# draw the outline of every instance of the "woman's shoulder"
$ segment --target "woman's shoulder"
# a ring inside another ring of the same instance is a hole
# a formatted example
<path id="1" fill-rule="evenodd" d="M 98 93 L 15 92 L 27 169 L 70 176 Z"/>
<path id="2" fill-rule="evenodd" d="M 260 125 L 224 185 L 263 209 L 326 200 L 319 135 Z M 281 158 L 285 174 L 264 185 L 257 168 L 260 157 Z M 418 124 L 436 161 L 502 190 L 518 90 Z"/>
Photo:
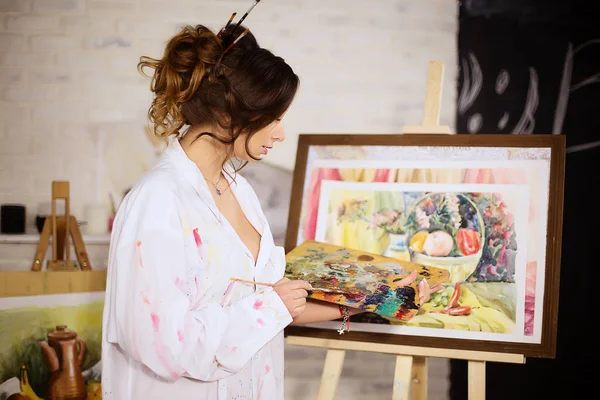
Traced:
<path id="1" fill-rule="evenodd" d="M 130 210 L 142 205 L 149 206 L 155 205 L 162 206 L 173 205 L 181 192 L 179 178 L 175 172 L 171 170 L 163 168 L 155 168 L 144 173 L 132 187 L 124 198 L 121 204 L 120 209 Z"/>

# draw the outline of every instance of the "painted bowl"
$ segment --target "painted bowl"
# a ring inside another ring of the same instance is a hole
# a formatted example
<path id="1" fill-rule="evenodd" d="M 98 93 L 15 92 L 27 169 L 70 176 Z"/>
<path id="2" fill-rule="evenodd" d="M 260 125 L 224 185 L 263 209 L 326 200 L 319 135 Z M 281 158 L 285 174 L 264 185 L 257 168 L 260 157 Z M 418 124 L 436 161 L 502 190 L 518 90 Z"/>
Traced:
<path id="1" fill-rule="evenodd" d="M 448 270 L 450 274 L 451 283 L 464 282 L 476 271 L 482 256 L 485 238 L 485 229 L 483 217 L 477 206 L 467 195 L 459 193 L 433 192 L 424 195 L 414 201 L 407 215 L 407 243 L 411 261 L 424 265 Z"/>

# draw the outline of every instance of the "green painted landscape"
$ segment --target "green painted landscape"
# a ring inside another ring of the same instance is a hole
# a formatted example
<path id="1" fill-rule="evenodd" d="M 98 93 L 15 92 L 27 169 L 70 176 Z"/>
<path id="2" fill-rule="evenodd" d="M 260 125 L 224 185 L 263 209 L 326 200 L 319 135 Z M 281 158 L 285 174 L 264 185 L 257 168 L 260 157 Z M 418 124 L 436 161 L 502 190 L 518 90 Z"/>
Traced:
<path id="1" fill-rule="evenodd" d="M 0 398 L 6 398 L 15 392 L 15 385 L 23 395 L 29 394 L 28 398 L 34 399 L 32 392 L 39 398 L 44 398 L 49 388 L 49 381 L 53 356 L 60 361 L 60 368 L 64 367 L 60 351 L 72 345 L 81 356 L 76 369 L 85 380 L 85 385 L 96 384 L 100 381 L 101 338 L 102 318 L 104 301 L 102 292 L 58 295 L 36 296 L 17 298 L 0 298 L 0 319 L 2 323 L 0 330 Z M 52 349 L 46 350 L 46 357 L 41 341 L 49 343 Z M 60 344 L 52 346 L 51 339 L 60 338 Z M 27 379 L 23 378 L 21 369 L 24 365 Z"/>

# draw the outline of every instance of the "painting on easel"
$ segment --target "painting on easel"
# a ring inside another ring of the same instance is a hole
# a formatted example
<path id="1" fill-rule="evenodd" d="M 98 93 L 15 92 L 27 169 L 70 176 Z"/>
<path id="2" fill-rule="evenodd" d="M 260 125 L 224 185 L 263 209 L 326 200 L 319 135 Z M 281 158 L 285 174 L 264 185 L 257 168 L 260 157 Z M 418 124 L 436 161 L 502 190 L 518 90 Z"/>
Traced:
<path id="1" fill-rule="evenodd" d="M 0 298 L 0 319 L 2 323 L 0 334 L 0 398 L 5 399 L 39 400 L 45 398 L 74 398 L 90 400 L 102 398 L 101 385 L 101 335 L 104 292 L 79 293 Z"/>
<path id="2" fill-rule="evenodd" d="M 369 313 L 353 317 L 353 331 L 386 334 L 386 340 L 401 343 L 435 344 L 442 339 L 460 349 L 512 351 L 535 357 L 552 357 L 556 338 L 552 320 L 556 318 L 559 274 L 564 156 L 564 140 L 550 135 L 535 135 L 526 137 L 447 135 L 301 135 L 292 195 L 298 202 L 292 202 L 286 244 L 287 252 L 310 239 L 446 270 L 451 277 L 423 303 L 414 317 L 403 321 Z M 326 322 L 307 326 L 319 330 L 335 329 L 338 322 Z M 450 306 L 454 313 L 438 312 Z M 553 333 L 542 338 L 542 331 Z"/>

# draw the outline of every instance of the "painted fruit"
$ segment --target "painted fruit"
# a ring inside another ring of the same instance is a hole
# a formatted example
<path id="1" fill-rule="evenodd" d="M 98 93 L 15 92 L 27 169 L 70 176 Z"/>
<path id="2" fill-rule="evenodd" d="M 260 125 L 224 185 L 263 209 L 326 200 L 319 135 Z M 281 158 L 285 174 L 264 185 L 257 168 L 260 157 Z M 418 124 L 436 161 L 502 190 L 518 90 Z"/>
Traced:
<path id="1" fill-rule="evenodd" d="M 412 237 L 409 244 L 410 248 L 414 251 L 419 253 L 423 253 L 424 249 L 424 244 L 429 234 L 427 231 L 420 231 L 415 234 Z"/>
<path id="2" fill-rule="evenodd" d="M 427 237 L 423 246 L 424 252 L 428 255 L 434 257 L 444 257 L 448 255 L 452 250 L 454 243 L 452 236 L 446 232 L 441 230 L 429 233 Z"/>
<path id="3" fill-rule="evenodd" d="M 457 233 L 456 239 L 458 247 L 462 254 L 466 256 L 474 254 L 478 252 L 480 248 L 480 238 L 478 232 L 472 229 L 466 228 L 460 228 Z"/>

